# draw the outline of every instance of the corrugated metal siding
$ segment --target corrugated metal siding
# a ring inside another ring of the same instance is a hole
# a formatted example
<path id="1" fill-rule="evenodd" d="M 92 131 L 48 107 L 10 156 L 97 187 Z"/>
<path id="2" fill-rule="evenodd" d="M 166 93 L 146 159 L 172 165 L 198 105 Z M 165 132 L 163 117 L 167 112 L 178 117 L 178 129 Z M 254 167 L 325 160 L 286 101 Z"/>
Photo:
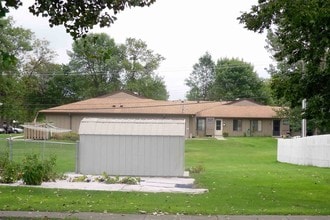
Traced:
<path id="1" fill-rule="evenodd" d="M 100 119 L 83 119 L 79 130 L 80 138 L 78 158 L 78 172 L 85 174 L 101 174 L 105 172 L 110 175 L 147 176 L 183 176 L 184 170 L 184 152 L 185 130 L 185 120 L 161 120 L 105 119 Z"/>
<path id="2" fill-rule="evenodd" d="M 109 137 L 102 135 L 85 135 L 81 137 L 79 151 L 80 162 L 79 164 L 80 172 L 84 174 L 101 174 L 104 172 L 111 175 L 146 176 L 182 176 L 184 172 L 184 144 L 184 137 L 142 136 L 125 136 L 117 135 Z"/>

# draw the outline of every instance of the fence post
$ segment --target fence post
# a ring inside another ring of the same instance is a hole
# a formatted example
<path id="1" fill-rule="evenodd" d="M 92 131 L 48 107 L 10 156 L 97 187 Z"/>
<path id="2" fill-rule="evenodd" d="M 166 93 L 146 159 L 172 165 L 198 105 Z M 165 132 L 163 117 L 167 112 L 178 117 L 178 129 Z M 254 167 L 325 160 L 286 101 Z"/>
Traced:
<path id="1" fill-rule="evenodd" d="M 11 145 L 13 145 L 12 141 L 13 143 L 11 135 L 7 140 L 8 140 L 9 152 L 9 160 L 12 161 L 13 157 L 13 146 Z"/>
<path id="2" fill-rule="evenodd" d="M 79 163 L 80 165 L 79 152 L 79 147 L 80 143 L 78 140 L 76 143 L 76 164 L 75 168 L 76 166 L 75 172 L 78 173 L 80 172 L 80 168 Z"/>

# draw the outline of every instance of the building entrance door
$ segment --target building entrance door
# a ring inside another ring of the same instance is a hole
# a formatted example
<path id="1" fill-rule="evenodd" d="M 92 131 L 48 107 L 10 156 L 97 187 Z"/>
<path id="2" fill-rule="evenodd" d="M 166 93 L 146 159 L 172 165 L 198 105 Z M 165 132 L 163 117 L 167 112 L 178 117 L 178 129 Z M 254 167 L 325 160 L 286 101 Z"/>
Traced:
<path id="1" fill-rule="evenodd" d="M 278 120 L 273 120 L 273 136 L 280 136 L 280 122 L 282 121 Z"/>
<path id="2" fill-rule="evenodd" d="M 222 136 L 223 134 L 222 128 L 223 126 L 222 119 L 216 119 L 215 122 L 215 136 Z"/>

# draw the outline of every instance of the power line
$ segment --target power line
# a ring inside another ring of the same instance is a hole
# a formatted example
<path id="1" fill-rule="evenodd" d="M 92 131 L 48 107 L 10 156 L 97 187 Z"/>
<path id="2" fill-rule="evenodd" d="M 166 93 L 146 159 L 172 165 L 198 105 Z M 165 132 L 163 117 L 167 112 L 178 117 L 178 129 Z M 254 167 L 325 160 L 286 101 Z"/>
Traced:
<path id="1" fill-rule="evenodd" d="M 112 73 L 108 71 L 101 71 L 93 72 L 93 74 L 85 72 L 77 71 L 73 72 L 71 72 L 66 74 L 60 73 L 61 74 L 47 73 L 33 73 L 32 76 L 81 76 L 100 75 L 119 75 L 124 74 L 124 72 L 114 73 Z M 215 69 L 229 69 L 243 67 L 250 67 L 254 68 L 255 66 L 249 63 L 243 63 L 241 64 L 225 64 L 221 66 L 220 67 L 220 68 L 215 65 Z M 154 71 L 154 73 L 159 72 L 168 73 L 175 72 L 192 71 L 193 67 L 189 68 L 187 67 L 183 67 L 185 68 L 175 68 L 167 70 L 166 69 L 164 70 L 159 71 L 159 69 Z M 5 76 L 8 75 L 12 76 L 13 74 L 2 73 L 1 75 Z M 262 65 L 255 65 L 258 66 L 264 66 Z M 25 75 L 23 74 L 17 74 L 20 75 Z"/>

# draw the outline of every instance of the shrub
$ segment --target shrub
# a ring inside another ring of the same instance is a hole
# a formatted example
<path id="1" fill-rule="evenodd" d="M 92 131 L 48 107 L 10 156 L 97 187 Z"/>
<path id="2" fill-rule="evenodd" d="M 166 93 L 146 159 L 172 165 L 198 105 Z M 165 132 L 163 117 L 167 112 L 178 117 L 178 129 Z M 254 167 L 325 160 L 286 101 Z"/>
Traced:
<path id="1" fill-rule="evenodd" d="M 0 183 L 13 183 L 17 181 L 20 177 L 19 175 L 20 173 L 20 165 L 12 161 L 10 161 L 9 156 L 9 152 L 7 151 L 3 151 L 5 152 L 0 152 Z"/>
<path id="2" fill-rule="evenodd" d="M 224 132 L 223 135 L 223 137 L 228 137 L 229 135 L 229 133 L 228 132 Z"/>
<path id="3" fill-rule="evenodd" d="M 120 183 L 125 184 L 134 185 L 138 185 L 136 184 L 140 183 L 140 178 L 136 177 L 138 178 L 134 177 L 123 177 L 120 181 Z"/>
<path id="4" fill-rule="evenodd" d="M 9 153 L 6 149 L 6 151 L 0 152 L 0 170 L 3 170 L 5 166 L 6 166 L 9 161 Z"/>
<path id="5" fill-rule="evenodd" d="M 120 177 L 118 176 L 113 177 L 109 176 L 106 172 L 103 172 L 101 177 L 98 178 L 97 181 L 106 183 L 107 184 L 119 184 L 117 183 L 126 184 L 135 185 L 139 183 L 140 183 L 141 179 L 138 177 L 124 177 L 120 179 Z"/>
<path id="6" fill-rule="evenodd" d="M 72 181 L 73 182 L 87 182 L 87 178 L 89 178 L 85 175 L 81 175 L 83 176 L 78 176 L 73 178 Z"/>
<path id="7" fill-rule="evenodd" d="M 42 162 L 43 168 L 43 176 L 42 180 L 46 182 L 53 181 L 55 181 L 56 177 L 58 176 L 56 172 L 55 171 L 56 161 L 56 157 L 55 155 L 51 155 L 49 160 L 45 160 Z"/>
<path id="8" fill-rule="evenodd" d="M 23 182 L 28 185 L 41 185 L 43 176 L 43 167 L 41 162 L 35 153 L 31 155 L 27 155 L 23 162 L 22 170 L 23 174 L 22 173 Z"/>
<path id="9" fill-rule="evenodd" d="M 21 178 L 20 173 L 20 168 L 19 164 L 15 163 L 16 162 L 10 161 L 8 160 L 6 164 L 0 169 L 0 182 L 3 183 L 13 183 L 17 181 L 17 180 Z"/>
<path id="10" fill-rule="evenodd" d="M 204 171 L 205 171 L 205 169 L 203 165 L 196 165 L 198 166 L 188 168 L 188 171 L 191 173 L 200 173 Z"/>
<path id="11" fill-rule="evenodd" d="M 37 155 L 35 154 L 30 154 L 32 155 L 27 155 L 25 159 L 23 160 L 22 171 L 22 178 L 24 183 L 28 185 L 41 185 L 42 181 L 47 181 L 55 179 L 56 175 L 55 171 L 54 173 L 54 168 L 56 160 L 55 156 L 53 156 L 48 160 L 41 161 Z"/>
<path id="12" fill-rule="evenodd" d="M 77 133 L 73 132 L 68 132 L 64 133 L 58 133 L 53 135 L 52 138 L 52 139 L 59 140 L 74 141 L 80 140 L 79 139 L 79 135 Z"/>
<path id="13" fill-rule="evenodd" d="M 109 177 L 105 179 L 105 183 L 108 184 L 116 184 L 120 182 L 119 177 L 120 176 L 112 177 L 109 176 Z"/>

